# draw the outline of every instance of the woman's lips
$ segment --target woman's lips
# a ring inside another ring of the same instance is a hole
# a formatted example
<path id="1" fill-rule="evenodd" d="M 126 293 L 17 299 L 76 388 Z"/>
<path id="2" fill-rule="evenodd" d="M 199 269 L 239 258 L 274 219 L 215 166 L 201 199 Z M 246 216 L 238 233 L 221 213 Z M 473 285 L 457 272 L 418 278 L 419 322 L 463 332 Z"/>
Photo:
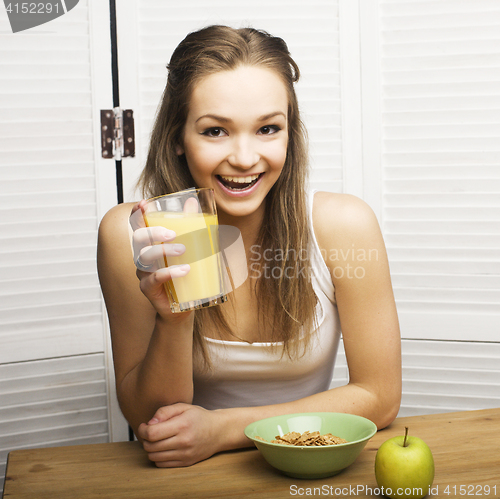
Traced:
<path id="1" fill-rule="evenodd" d="M 258 187 L 264 175 L 264 173 L 256 175 L 249 175 L 244 177 L 226 176 L 216 175 L 217 182 L 221 189 L 228 195 L 232 197 L 243 197 L 252 194 Z"/>

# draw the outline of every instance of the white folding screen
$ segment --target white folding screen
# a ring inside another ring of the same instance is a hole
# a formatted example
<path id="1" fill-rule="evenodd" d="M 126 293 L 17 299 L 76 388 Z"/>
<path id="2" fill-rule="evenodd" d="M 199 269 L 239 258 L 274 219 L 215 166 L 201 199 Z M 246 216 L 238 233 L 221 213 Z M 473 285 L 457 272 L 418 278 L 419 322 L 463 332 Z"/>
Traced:
<path id="1" fill-rule="evenodd" d="M 381 140 L 375 147 L 380 171 L 380 213 L 391 266 L 403 340 L 403 395 L 400 416 L 492 407 L 500 405 L 500 121 L 500 0 L 445 0 L 439 1 L 381 0 L 373 11 L 377 25 L 379 68 L 375 74 L 379 89 L 378 126 L 372 127 Z"/>
<path id="2" fill-rule="evenodd" d="M 500 21 L 500 0 L 444 0 L 440 1 L 380 0 L 381 107 L 383 228 L 388 248 L 403 336 L 410 338 L 498 341 L 500 329 Z"/>
<path id="3" fill-rule="evenodd" d="M 85 2 L 81 2 L 74 10 L 51 23 L 23 33 L 11 34 L 5 11 L 0 19 L 3 33 L 0 54 L 2 68 L 0 100 L 0 246 L 0 341 L 0 363 L 103 351 L 102 307 L 95 262 L 96 230 L 98 223 L 98 203 L 94 119 L 92 108 L 94 92 L 89 27 L 89 13 Z"/>
<path id="4" fill-rule="evenodd" d="M 100 166 L 99 107 L 111 107 L 109 12 L 106 3 L 80 0 L 77 7 L 54 21 L 23 32 L 12 33 L 4 6 L 0 7 L 0 422 L 0 489 L 2 485 L 7 453 L 17 448 L 99 442 L 109 440 L 108 397 L 103 306 L 97 277 L 95 257 L 97 227 L 104 210 L 116 203 L 116 188 L 114 184 L 114 161 Z"/>

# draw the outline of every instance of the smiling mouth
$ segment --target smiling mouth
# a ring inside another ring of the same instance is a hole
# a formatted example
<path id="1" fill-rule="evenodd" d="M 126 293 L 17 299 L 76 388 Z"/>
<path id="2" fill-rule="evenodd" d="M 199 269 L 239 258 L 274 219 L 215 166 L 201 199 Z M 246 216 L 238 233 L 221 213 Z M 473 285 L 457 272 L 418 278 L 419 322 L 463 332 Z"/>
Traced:
<path id="1" fill-rule="evenodd" d="M 240 191 L 248 189 L 254 185 L 264 173 L 260 173 L 262 174 L 250 175 L 243 177 L 226 176 L 220 175 L 215 175 L 221 184 L 231 190 Z"/>

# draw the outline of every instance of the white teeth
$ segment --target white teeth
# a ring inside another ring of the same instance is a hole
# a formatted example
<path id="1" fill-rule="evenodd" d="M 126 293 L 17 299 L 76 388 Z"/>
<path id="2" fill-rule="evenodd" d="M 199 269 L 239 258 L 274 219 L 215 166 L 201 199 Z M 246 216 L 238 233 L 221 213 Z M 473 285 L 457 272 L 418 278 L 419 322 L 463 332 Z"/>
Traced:
<path id="1" fill-rule="evenodd" d="M 227 176 L 221 175 L 221 178 L 226 181 L 231 182 L 242 183 L 249 183 L 255 181 L 259 176 L 259 174 L 255 174 L 257 175 L 253 175 L 244 177 L 237 177 Z"/>

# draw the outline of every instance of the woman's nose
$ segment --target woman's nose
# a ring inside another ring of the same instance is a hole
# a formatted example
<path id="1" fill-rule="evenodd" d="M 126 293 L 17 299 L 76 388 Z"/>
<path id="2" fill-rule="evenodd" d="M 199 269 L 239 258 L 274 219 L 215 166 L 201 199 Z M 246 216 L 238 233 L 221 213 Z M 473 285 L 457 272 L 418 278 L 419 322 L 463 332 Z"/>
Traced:
<path id="1" fill-rule="evenodd" d="M 229 163 L 233 166 L 236 167 L 248 169 L 257 164 L 260 158 L 257 146 L 251 138 L 239 137 L 234 139 L 232 146 L 232 149 L 228 158 Z"/>

